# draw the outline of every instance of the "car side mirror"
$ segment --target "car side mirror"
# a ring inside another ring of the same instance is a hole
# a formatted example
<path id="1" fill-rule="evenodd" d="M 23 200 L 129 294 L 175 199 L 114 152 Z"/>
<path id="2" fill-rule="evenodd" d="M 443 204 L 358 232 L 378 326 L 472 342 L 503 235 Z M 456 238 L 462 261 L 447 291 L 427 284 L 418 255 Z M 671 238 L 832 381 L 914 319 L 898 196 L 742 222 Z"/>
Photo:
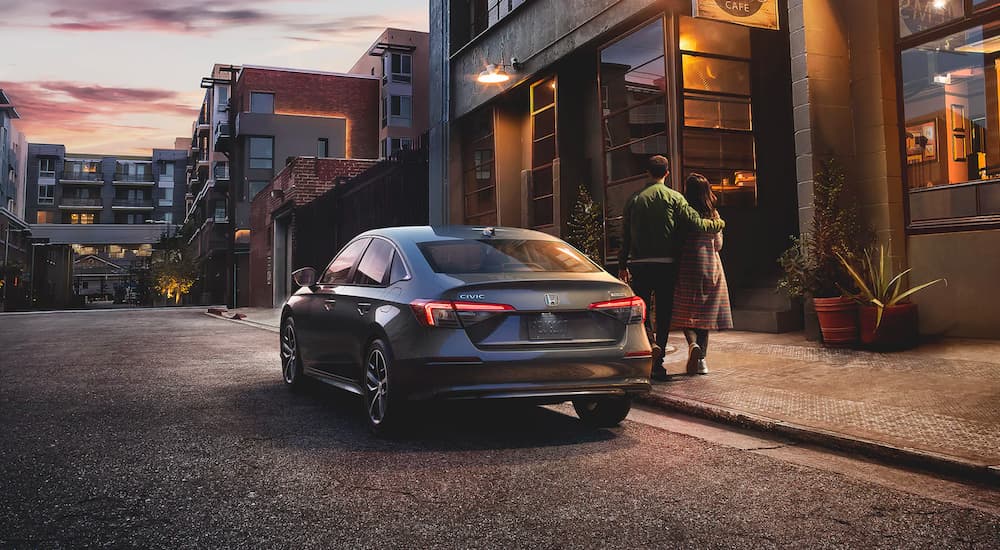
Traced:
<path id="1" fill-rule="evenodd" d="M 307 267 L 296 270 L 292 274 L 292 278 L 296 285 L 303 287 L 311 287 L 315 285 L 318 279 L 316 270 L 311 267 Z"/>

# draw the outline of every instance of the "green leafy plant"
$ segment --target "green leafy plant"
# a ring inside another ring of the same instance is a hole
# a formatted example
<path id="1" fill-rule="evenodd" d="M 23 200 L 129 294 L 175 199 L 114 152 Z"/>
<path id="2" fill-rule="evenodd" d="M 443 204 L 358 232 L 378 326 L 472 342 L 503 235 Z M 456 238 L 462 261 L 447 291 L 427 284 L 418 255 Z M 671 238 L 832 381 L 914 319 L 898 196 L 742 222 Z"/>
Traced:
<path id="1" fill-rule="evenodd" d="M 601 252 L 601 243 L 603 231 L 601 220 L 602 216 L 600 205 L 594 202 L 591 195 L 585 186 L 581 184 L 579 189 L 578 196 L 567 222 L 568 232 L 565 240 L 588 256 L 599 265 L 603 265 L 603 260 Z"/>
<path id="2" fill-rule="evenodd" d="M 876 330 L 880 325 L 885 308 L 896 305 L 916 293 L 939 282 L 947 283 L 946 279 L 938 279 L 909 288 L 904 288 L 903 279 L 910 273 L 911 268 L 893 275 L 883 246 L 879 246 L 877 262 L 873 260 L 873 251 L 865 250 L 864 258 L 859 267 L 855 267 L 850 259 L 837 252 L 837 257 L 843 267 L 849 275 L 858 289 L 857 293 L 851 292 L 844 287 L 840 288 L 845 295 L 866 306 L 876 307 Z"/>
<path id="3" fill-rule="evenodd" d="M 853 260 L 860 250 L 867 248 L 874 240 L 874 231 L 861 221 L 858 206 L 845 193 L 845 174 L 836 161 L 828 160 L 814 176 L 813 189 L 813 216 L 811 228 L 799 238 L 792 236 L 792 245 L 779 257 L 778 262 L 785 273 L 778 283 L 778 288 L 787 291 L 790 296 L 797 297 L 808 295 L 819 297 L 833 297 L 838 295 L 841 287 L 850 285 L 850 278 L 838 261 L 838 254 Z"/>

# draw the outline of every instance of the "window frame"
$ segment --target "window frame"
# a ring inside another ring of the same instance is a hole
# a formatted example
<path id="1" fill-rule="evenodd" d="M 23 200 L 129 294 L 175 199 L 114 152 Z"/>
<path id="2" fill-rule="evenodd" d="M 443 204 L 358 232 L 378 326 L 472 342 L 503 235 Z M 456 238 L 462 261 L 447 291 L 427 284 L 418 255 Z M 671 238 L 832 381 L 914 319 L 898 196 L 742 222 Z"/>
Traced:
<path id="1" fill-rule="evenodd" d="M 54 179 L 56 174 L 56 159 L 49 157 L 39 157 L 38 159 L 39 179 L 46 177 L 50 177 Z M 51 170 L 42 170 L 42 165 L 47 162 L 47 163 L 51 163 Z"/>
<path id="2" fill-rule="evenodd" d="M 267 91 L 250 91 L 248 103 L 249 103 L 249 113 L 264 114 L 275 114 L 275 93 Z M 261 111 L 255 110 L 255 104 L 254 99 L 256 95 L 257 97 L 264 96 L 270 96 L 271 105 L 269 111 Z"/>
<path id="3" fill-rule="evenodd" d="M 317 158 L 329 158 L 329 138 L 318 138 L 317 143 Z M 319 155 L 321 151 L 323 154 Z"/>
<path id="4" fill-rule="evenodd" d="M 37 184 L 37 191 L 36 200 L 38 205 L 53 205 L 54 203 L 55 184 Z M 46 196 L 43 196 L 42 191 L 43 189 L 47 189 L 50 194 Z"/>
<path id="5" fill-rule="evenodd" d="M 900 153 L 899 163 L 902 180 L 901 190 L 904 215 L 904 230 L 907 235 L 931 234 L 983 230 L 1000 229 L 1000 215 L 977 216 L 970 218 L 943 218 L 914 223 L 911 217 L 911 191 L 907 170 L 905 100 L 901 83 L 903 82 L 902 55 L 904 51 L 977 27 L 984 27 L 997 20 L 1000 15 L 1000 0 L 995 0 L 980 6 L 975 6 L 972 0 L 964 0 L 964 14 L 954 20 L 936 27 L 902 37 L 901 32 L 898 0 L 894 4 L 896 10 L 893 17 L 895 44 L 894 58 L 896 86 L 896 102 L 898 126 L 897 146 Z M 1000 182 L 1000 179 L 985 179 L 953 184 L 949 185 L 972 186 Z"/>
<path id="6" fill-rule="evenodd" d="M 412 83 L 413 74 L 412 69 L 412 54 L 403 52 L 396 52 L 390 51 L 388 54 L 390 59 L 389 64 L 390 74 L 389 81 L 396 83 L 404 83 L 408 84 Z M 400 70 L 398 73 L 395 69 L 395 60 L 398 56 Z M 409 67 L 407 71 L 403 71 L 404 59 L 408 61 Z"/>
<path id="7" fill-rule="evenodd" d="M 274 170 L 274 159 L 275 141 L 274 136 L 248 136 L 247 147 L 247 154 L 248 168 L 252 170 Z M 254 157 L 253 144 L 254 140 L 270 140 L 270 157 Z M 256 160 L 267 160 L 271 163 L 266 167 L 258 166 L 254 166 L 253 163 Z"/>

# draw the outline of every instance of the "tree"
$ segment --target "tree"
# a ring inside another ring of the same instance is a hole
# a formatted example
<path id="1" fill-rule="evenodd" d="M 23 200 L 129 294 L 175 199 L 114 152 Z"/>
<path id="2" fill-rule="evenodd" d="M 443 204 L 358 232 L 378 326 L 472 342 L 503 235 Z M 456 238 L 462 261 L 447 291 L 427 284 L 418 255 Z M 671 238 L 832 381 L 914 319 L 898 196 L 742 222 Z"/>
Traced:
<path id="1" fill-rule="evenodd" d="M 198 269 L 191 253 L 185 245 L 182 236 L 170 237 L 163 235 L 155 248 L 155 258 L 152 265 L 153 281 L 154 288 L 167 299 L 173 299 L 176 303 L 180 303 L 182 297 L 189 292 L 197 278 Z"/>
<path id="2" fill-rule="evenodd" d="M 590 258 L 599 265 L 603 265 L 603 259 L 601 251 L 601 243 L 603 235 L 601 206 L 594 202 L 586 186 L 581 184 L 579 188 L 578 197 L 573 207 L 567 224 L 568 228 L 567 241 Z"/>

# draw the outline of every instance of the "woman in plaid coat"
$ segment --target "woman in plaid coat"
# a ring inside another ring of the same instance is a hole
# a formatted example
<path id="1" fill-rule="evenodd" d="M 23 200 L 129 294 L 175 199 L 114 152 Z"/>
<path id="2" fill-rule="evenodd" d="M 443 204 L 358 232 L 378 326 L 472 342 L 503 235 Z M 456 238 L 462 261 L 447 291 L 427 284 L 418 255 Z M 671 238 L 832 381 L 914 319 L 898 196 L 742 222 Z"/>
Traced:
<path id="1" fill-rule="evenodd" d="M 723 243 L 722 233 L 691 232 L 686 237 L 680 260 L 678 277 L 674 295 L 674 306 L 671 329 L 683 329 L 689 348 L 687 370 L 689 374 L 707 374 L 706 356 L 709 331 L 731 329 L 733 325 L 727 284 L 719 253 Z M 707 179 L 702 174 L 692 173 L 685 182 L 685 196 L 690 206 L 702 214 L 703 218 L 711 219 L 720 217 L 715 208 L 716 198 Z"/>

